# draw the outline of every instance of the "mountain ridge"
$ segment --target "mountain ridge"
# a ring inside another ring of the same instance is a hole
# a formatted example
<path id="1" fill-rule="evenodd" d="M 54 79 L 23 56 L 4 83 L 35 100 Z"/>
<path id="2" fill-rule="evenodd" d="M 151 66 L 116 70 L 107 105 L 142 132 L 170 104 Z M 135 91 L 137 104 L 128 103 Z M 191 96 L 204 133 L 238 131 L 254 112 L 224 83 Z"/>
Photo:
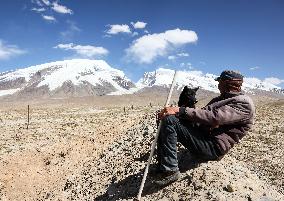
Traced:
<path id="1" fill-rule="evenodd" d="M 65 60 L 42 64 L 7 72 L 0 73 L 0 97 L 8 95 L 23 97 L 31 96 L 36 97 L 70 97 L 100 95 L 112 95 L 133 94 L 144 88 L 150 88 L 154 86 L 159 87 L 169 87 L 173 78 L 174 70 L 162 68 L 149 72 L 145 72 L 143 76 L 136 83 L 127 78 L 124 72 L 114 68 L 109 65 L 103 60 L 74 59 L 72 60 Z M 199 71 L 188 71 L 182 70 L 178 72 L 176 81 L 177 89 L 180 90 L 183 86 L 187 85 L 191 87 L 198 87 L 218 94 L 218 82 L 215 81 L 216 75 Z M 244 78 L 243 89 L 244 91 L 252 94 L 259 93 L 258 91 L 264 91 L 283 94 L 284 90 L 279 87 L 268 82 L 262 81 L 256 78 Z"/>
<path id="2" fill-rule="evenodd" d="M 75 60 L 67 60 L 48 63 L 29 67 L 10 72 L 0 74 L 0 90 L 2 89 L 2 93 L 0 91 L 0 95 L 10 95 L 8 94 L 24 95 L 27 91 L 32 92 L 33 90 L 44 89 L 44 93 L 48 96 L 55 96 L 67 90 L 72 94 L 66 94 L 67 96 L 104 95 L 114 91 L 125 91 L 135 86 L 130 79 L 128 79 L 122 71 L 110 67 L 105 61 L 101 60 L 73 59 Z M 85 89 L 89 87 L 89 91 Z"/>

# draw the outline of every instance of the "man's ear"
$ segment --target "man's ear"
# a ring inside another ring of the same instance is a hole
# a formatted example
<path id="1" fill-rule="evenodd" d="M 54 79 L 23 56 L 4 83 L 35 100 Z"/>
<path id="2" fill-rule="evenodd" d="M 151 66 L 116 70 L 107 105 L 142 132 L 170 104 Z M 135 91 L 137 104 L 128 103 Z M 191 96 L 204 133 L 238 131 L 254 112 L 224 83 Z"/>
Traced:
<path id="1" fill-rule="evenodd" d="M 184 86 L 183 91 L 187 91 L 188 89 L 188 87 L 186 86 Z"/>
<path id="2" fill-rule="evenodd" d="M 192 89 L 196 92 L 199 88 L 200 87 L 197 87 Z"/>

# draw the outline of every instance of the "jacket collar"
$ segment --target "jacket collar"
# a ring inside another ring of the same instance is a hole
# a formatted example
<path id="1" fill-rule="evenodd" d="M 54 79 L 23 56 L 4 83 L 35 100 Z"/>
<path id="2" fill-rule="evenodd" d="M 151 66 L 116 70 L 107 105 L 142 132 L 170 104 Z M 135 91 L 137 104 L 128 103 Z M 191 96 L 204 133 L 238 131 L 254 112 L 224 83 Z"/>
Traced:
<path id="1" fill-rule="evenodd" d="M 241 92 L 227 92 L 225 93 L 220 95 L 221 98 L 225 99 L 234 97 L 239 95 L 243 95 L 243 93 Z"/>

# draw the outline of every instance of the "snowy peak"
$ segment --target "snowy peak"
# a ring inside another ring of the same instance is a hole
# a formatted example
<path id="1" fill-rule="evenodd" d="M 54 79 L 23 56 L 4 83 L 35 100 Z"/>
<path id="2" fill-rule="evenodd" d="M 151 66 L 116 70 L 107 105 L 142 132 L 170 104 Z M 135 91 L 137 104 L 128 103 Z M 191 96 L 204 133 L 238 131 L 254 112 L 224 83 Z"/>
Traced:
<path id="1" fill-rule="evenodd" d="M 219 92 L 218 87 L 218 82 L 214 80 L 218 75 L 209 74 L 205 74 L 200 71 L 178 71 L 176 79 L 176 84 L 178 88 L 180 88 L 186 85 L 192 87 L 199 87 L 206 90 L 218 93 Z M 144 73 L 144 77 L 138 81 L 137 86 L 144 87 L 161 86 L 165 87 L 171 84 L 174 74 L 174 70 L 160 68 L 155 71 Z M 268 82 L 263 81 L 257 78 L 245 78 L 243 84 L 242 89 L 247 92 L 254 93 L 255 90 L 262 90 L 267 91 L 278 92 L 283 93 L 283 90 L 279 87 Z"/>
<path id="2" fill-rule="evenodd" d="M 218 92 L 217 84 L 219 84 L 214 80 L 217 76 L 210 74 L 204 74 L 200 71 L 178 71 L 176 79 L 176 84 L 178 88 L 179 89 L 184 86 L 186 85 L 192 87 L 198 87 L 198 86 L 206 90 L 212 91 L 214 92 Z M 170 85 L 172 82 L 174 74 L 174 70 L 160 68 L 155 71 L 146 73 L 145 73 L 143 78 L 140 79 L 137 84 L 139 86 L 149 87 L 154 86 L 162 86 L 164 87 Z"/>
<path id="3" fill-rule="evenodd" d="M 114 86 L 119 89 L 123 86 L 115 81 L 117 79 L 126 79 L 125 81 L 130 81 L 125 76 L 123 72 L 119 70 L 110 67 L 105 61 L 101 60 L 85 60 L 79 59 L 81 60 L 71 60 L 59 62 L 51 63 L 50 72 L 44 76 L 42 81 L 38 84 L 39 88 L 41 86 L 48 85 L 50 90 L 54 90 L 62 85 L 65 81 L 70 80 L 74 85 L 78 85 L 84 83 L 82 82 L 87 82 L 93 85 L 102 85 L 106 82 L 108 82 Z"/>
<path id="4" fill-rule="evenodd" d="M 136 86 L 129 80 L 122 71 L 110 67 L 104 60 L 100 60 L 75 59 L 73 60 L 57 61 L 55 62 L 38 65 L 25 68 L 11 72 L 3 73 L 0 76 L 0 94 L 11 94 L 17 91 L 26 93 L 27 92 L 37 91 L 41 90 L 41 93 L 51 95 L 58 94 L 58 93 L 63 95 L 66 91 L 71 95 L 102 95 L 112 92 L 121 91 L 123 92 Z"/>
<path id="5" fill-rule="evenodd" d="M 112 95 L 131 94 L 145 87 L 149 88 L 157 86 L 164 87 L 168 87 L 172 82 L 174 74 L 174 70 L 161 68 L 151 72 L 145 72 L 144 75 L 136 84 L 126 77 L 123 71 L 110 67 L 105 61 L 101 60 L 76 59 L 72 60 L 58 61 L 29 67 L 13 71 L 5 72 L 0 74 L 0 96 L 9 95 L 28 97 L 54 97 L 58 96 L 62 97 L 77 96 L 104 95 Z M 190 87 L 199 87 L 202 89 L 218 93 L 218 82 L 214 79 L 218 76 L 211 74 L 206 74 L 200 71 L 187 71 L 178 71 L 176 82 L 177 87 L 179 90 L 186 85 Z M 265 91 L 279 93 L 283 94 L 283 89 L 266 81 L 255 78 L 245 78 L 242 88 L 245 91 L 253 94 Z"/>

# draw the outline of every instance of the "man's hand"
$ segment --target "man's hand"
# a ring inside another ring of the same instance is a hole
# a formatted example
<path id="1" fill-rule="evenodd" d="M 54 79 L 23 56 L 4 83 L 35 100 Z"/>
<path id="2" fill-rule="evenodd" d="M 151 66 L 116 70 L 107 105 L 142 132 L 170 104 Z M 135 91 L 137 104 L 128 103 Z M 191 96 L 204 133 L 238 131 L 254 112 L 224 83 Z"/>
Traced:
<path id="1" fill-rule="evenodd" d="M 160 120 L 164 118 L 166 116 L 170 115 L 174 115 L 179 112 L 179 107 L 165 107 L 165 108 L 161 110 L 161 111 L 158 115 L 158 119 Z"/>

